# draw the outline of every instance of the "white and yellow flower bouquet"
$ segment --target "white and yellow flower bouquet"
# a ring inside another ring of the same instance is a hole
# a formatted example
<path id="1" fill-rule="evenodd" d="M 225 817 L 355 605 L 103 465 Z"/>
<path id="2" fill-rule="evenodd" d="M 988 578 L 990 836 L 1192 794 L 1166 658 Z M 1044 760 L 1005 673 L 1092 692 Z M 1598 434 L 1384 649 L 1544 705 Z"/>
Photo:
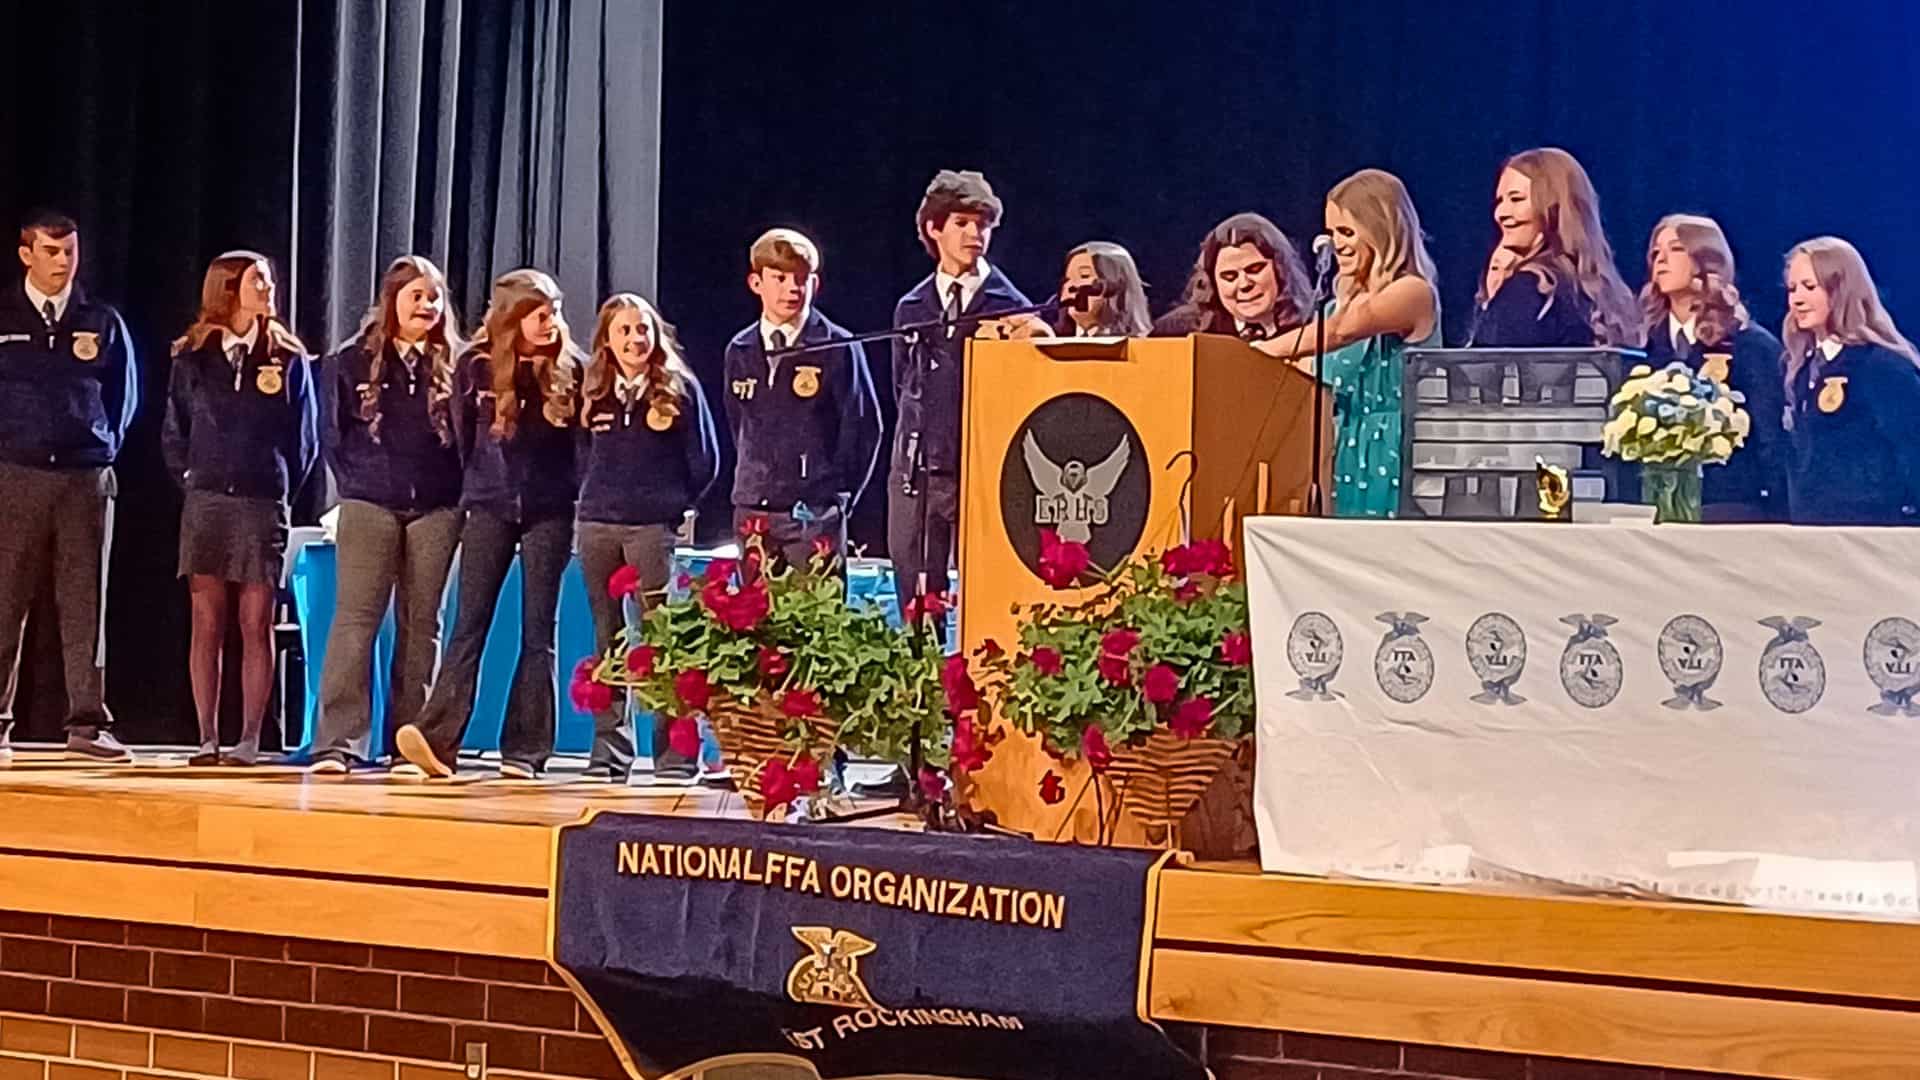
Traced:
<path id="1" fill-rule="evenodd" d="M 1701 470 L 1704 465 L 1725 463 L 1747 440 L 1751 420 L 1742 406 L 1743 396 L 1718 380 L 1697 373 L 1677 360 L 1657 372 L 1647 365 L 1635 366 L 1610 401 L 1612 416 L 1603 429 L 1603 453 L 1642 466 L 1643 497 L 1657 508 L 1657 522 L 1699 522 L 1701 511 Z"/>

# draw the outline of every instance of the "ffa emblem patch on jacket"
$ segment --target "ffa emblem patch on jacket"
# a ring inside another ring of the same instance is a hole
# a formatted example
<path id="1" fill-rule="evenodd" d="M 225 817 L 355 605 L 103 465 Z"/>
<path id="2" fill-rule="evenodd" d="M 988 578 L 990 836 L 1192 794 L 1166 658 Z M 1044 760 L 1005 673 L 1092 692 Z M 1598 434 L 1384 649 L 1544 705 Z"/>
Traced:
<path id="1" fill-rule="evenodd" d="M 1731 355 L 1727 353 L 1707 353 L 1704 358 L 1699 370 L 1701 376 L 1713 381 L 1725 384 L 1729 378 Z"/>
<path id="2" fill-rule="evenodd" d="M 812 398 L 820 392 L 820 377 L 821 368 L 817 366 L 798 366 L 795 371 L 793 389 L 795 395 L 801 398 Z"/>
<path id="3" fill-rule="evenodd" d="M 646 416 L 646 423 L 648 428 L 656 432 L 664 432 L 670 429 L 676 417 L 677 413 L 668 408 L 664 408 L 659 405 L 649 405 Z"/>
<path id="4" fill-rule="evenodd" d="M 1843 406 L 1846 398 L 1846 387 L 1848 376 L 1830 376 L 1825 378 L 1817 398 L 1817 405 L 1821 412 L 1829 414 L 1836 412 Z"/>
<path id="5" fill-rule="evenodd" d="M 75 332 L 72 338 L 72 352 L 75 359 L 85 362 L 90 362 L 98 358 L 99 352 L 99 334 L 94 332 Z"/>
<path id="6" fill-rule="evenodd" d="M 283 368 L 278 365 L 267 365 L 260 368 L 256 375 L 256 387 L 262 394 L 271 395 L 278 395 L 284 387 Z"/>

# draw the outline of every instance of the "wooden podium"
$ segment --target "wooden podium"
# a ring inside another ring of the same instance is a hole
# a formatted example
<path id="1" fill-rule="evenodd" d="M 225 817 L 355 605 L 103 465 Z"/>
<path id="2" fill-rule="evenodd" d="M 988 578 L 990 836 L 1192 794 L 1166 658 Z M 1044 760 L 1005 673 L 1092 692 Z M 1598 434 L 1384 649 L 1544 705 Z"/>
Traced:
<path id="1" fill-rule="evenodd" d="M 1035 572 L 1043 527 L 1088 544 L 1095 564 L 1106 569 L 1192 539 L 1226 538 L 1240 555 L 1238 518 L 1250 514 L 1300 514 L 1306 511 L 1312 456 L 1313 379 L 1231 337 L 1195 335 L 1184 338 L 972 341 L 966 367 L 959 524 L 960 632 L 968 651 L 993 638 L 1011 651 L 1018 638 L 1015 606 L 1080 596 L 1053 590 Z M 1011 732 L 975 780 L 975 804 L 996 811 L 1003 823 L 1047 839 L 1094 835 L 1091 798 L 1068 823 L 1064 809 L 1039 802 L 1036 785 L 1051 763 L 1034 742 Z M 1331 402 L 1322 403 L 1321 478 L 1325 492 L 1332 453 Z M 1068 776 L 1070 792 L 1084 777 Z"/>

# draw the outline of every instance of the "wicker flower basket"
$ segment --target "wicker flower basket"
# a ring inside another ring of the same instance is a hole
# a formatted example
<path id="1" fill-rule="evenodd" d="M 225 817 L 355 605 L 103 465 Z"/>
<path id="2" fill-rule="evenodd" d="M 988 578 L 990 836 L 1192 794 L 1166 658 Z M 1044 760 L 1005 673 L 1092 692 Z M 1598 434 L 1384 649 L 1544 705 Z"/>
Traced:
<path id="1" fill-rule="evenodd" d="M 1114 747 L 1108 775 L 1118 791 L 1123 807 L 1151 831 L 1164 831 L 1170 842 L 1180 821 L 1190 812 L 1232 757 L 1238 744 L 1235 740 L 1212 738 L 1185 739 L 1159 728 L 1142 743 Z"/>
<path id="2" fill-rule="evenodd" d="M 793 751 L 785 736 L 793 724 L 770 701 L 756 700 L 751 702 L 715 701 L 708 711 L 708 717 L 725 764 L 736 787 L 756 815 L 763 811 L 764 800 L 759 781 L 759 769 L 766 760 L 790 755 Z M 836 723 L 823 717 L 814 717 L 807 722 L 808 744 L 800 749 L 812 751 L 832 746 L 837 734 Z"/>

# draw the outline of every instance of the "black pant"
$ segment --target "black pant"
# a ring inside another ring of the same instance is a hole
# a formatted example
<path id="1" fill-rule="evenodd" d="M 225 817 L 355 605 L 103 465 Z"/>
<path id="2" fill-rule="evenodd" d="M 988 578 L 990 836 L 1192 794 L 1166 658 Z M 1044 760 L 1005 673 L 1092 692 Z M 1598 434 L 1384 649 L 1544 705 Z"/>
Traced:
<path id="1" fill-rule="evenodd" d="M 923 572 L 926 578 L 925 592 L 947 592 L 954 545 L 958 497 L 957 476 L 933 472 L 920 478 L 914 495 L 904 493 L 906 475 L 896 470 L 889 478 L 888 550 L 895 572 L 897 594 L 902 602 L 920 593 L 919 580 Z"/>
<path id="2" fill-rule="evenodd" d="M 552 752 L 557 718 L 555 695 L 557 607 L 561 580 L 572 554 L 573 522 L 570 516 L 523 522 L 505 520 L 482 510 L 469 510 L 462 532 L 457 610 L 454 627 L 437 682 L 417 723 L 438 759 L 453 764 L 471 719 L 483 652 L 501 589 L 517 548 L 522 562 L 522 606 L 520 651 L 509 695 L 500 746 L 503 759 L 542 767 Z"/>
<path id="3" fill-rule="evenodd" d="M 0 728 L 12 721 L 20 653 L 27 615 L 43 583 L 50 575 L 63 659 L 68 729 L 105 729 L 113 722 L 104 702 L 104 616 L 105 572 L 111 542 L 115 479 L 112 468 L 48 469 L 0 463 L 0 510 L 6 517 L 0 529 Z"/>

